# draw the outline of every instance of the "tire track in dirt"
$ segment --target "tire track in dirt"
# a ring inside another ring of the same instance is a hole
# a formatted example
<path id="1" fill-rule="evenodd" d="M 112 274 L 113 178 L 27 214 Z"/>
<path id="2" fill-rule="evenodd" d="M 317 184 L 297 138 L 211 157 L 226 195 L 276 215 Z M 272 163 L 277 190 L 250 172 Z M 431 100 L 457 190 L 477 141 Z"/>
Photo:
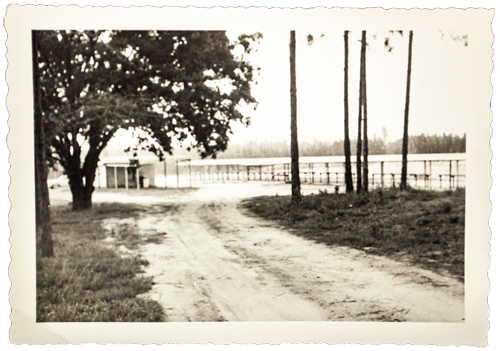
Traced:
<path id="1" fill-rule="evenodd" d="M 272 321 L 327 320 L 327 314 L 316 304 L 294 294 L 270 273 L 256 272 L 252 266 L 241 262 L 240 255 L 228 249 L 226 243 L 210 233 L 205 222 L 199 219 L 197 214 L 198 206 L 192 203 L 173 215 L 167 213 L 163 218 L 150 213 L 137 223 L 138 227 L 144 229 L 156 228 L 167 232 L 167 237 L 162 243 L 144 245 L 141 254 L 150 262 L 145 274 L 153 276 L 156 284 L 148 295 L 162 304 L 166 311 L 168 321 Z"/>
<path id="2" fill-rule="evenodd" d="M 204 205 L 199 209 L 199 214 L 209 225 L 213 234 L 225 243 L 225 247 L 239 255 L 244 263 L 260 274 L 270 274 L 278 278 L 282 285 L 294 293 L 316 303 L 327 311 L 329 320 L 369 321 L 460 322 L 464 321 L 464 289 L 462 283 L 450 277 L 444 277 L 434 273 L 383 257 L 368 255 L 361 251 L 343 247 L 329 247 L 294 236 L 268 222 L 245 215 L 237 207 L 237 201 L 221 201 Z"/>
<path id="3" fill-rule="evenodd" d="M 383 257 L 344 247 L 330 247 L 300 238 L 268 221 L 253 217 L 238 207 L 240 197 L 235 187 L 234 192 L 223 195 L 215 189 L 204 189 L 185 196 L 167 197 L 135 197 L 135 201 L 149 207 L 135 223 L 137 230 L 147 236 L 153 233 L 167 233 L 161 241 L 141 245 L 138 252 L 149 261 L 145 274 L 154 277 L 155 284 L 147 296 L 161 303 L 167 315 L 167 321 L 310 321 L 314 320 L 359 321 L 462 322 L 464 317 L 464 285 L 457 280 Z M 157 204 L 179 204 L 177 211 L 165 211 Z M 129 197 L 117 193 L 116 199 L 125 202 L 130 201 Z M 107 225 L 119 225 L 119 220 L 111 221 Z M 246 197 L 252 189 L 244 189 Z M 263 188 L 267 193 L 275 190 Z"/>

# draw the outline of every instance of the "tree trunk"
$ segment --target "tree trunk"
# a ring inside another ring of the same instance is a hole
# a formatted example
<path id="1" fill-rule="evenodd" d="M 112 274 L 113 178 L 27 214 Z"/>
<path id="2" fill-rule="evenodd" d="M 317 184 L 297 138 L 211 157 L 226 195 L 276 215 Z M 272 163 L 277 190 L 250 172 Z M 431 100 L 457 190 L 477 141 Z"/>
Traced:
<path id="1" fill-rule="evenodd" d="M 363 187 L 364 191 L 368 191 L 369 182 L 368 167 L 368 143 L 367 120 L 367 99 L 366 76 L 366 31 L 362 31 L 362 85 L 363 107 L 363 169 Z"/>
<path id="2" fill-rule="evenodd" d="M 407 165 L 408 143 L 408 134 L 409 114 L 410 92 L 411 73 L 412 53 L 413 31 L 410 31 L 409 37 L 408 60 L 407 78 L 406 93 L 406 99 L 404 115 L 404 132 L 403 136 L 402 157 L 402 164 L 401 181 L 400 188 L 404 191 L 407 187 Z"/>
<path id="3" fill-rule="evenodd" d="M 357 150 L 356 164 L 357 180 L 357 193 L 363 192 L 363 184 L 362 165 L 362 161 L 361 157 L 362 153 L 362 134 L 363 104 L 364 100 L 363 95 L 363 52 L 365 48 L 362 43 L 361 49 L 360 62 L 360 80 L 359 91 L 358 114 L 358 123 Z"/>
<path id="4" fill-rule="evenodd" d="M 345 176 L 346 192 L 349 193 L 353 192 L 352 168 L 351 167 L 351 153 L 349 133 L 349 122 L 348 87 L 348 58 L 349 54 L 348 39 L 349 31 L 345 31 L 344 34 L 345 61 L 344 72 L 344 142 L 345 164 Z"/>
<path id="5" fill-rule="evenodd" d="M 298 137 L 297 134 L 297 100 L 296 77 L 296 73 L 295 69 L 296 65 L 295 54 L 296 48 L 295 31 L 290 31 L 290 85 L 291 107 L 291 172 L 292 178 L 291 182 L 292 192 L 292 201 L 296 203 L 300 202 L 301 198 L 300 185 L 299 162 Z"/>
<path id="6" fill-rule="evenodd" d="M 50 211 L 50 201 L 47 181 L 48 175 L 48 170 L 46 154 L 47 150 L 45 128 L 43 121 L 43 115 L 41 107 L 41 94 L 39 78 L 38 55 L 38 33 L 32 30 L 32 48 L 33 80 L 34 106 L 35 169 L 36 227 L 37 234 L 41 239 L 41 253 L 42 257 L 49 257 L 53 256 L 53 248 L 52 231 Z"/>
<path id="7" fill-rule="evenodd" d="M 72 206 L 72 210 L 77 211 L 87 209 L 92 207 L 92 196 L 94 189 L 92 183 L 88 184 L 83 182 L 82 178 L 77 176 L 68 174 L 70 186 L 70 189 L 72 193 L 72 200 L 73 198 Z"/>
<path id="8" fill-rule="evenodd" d="M 65 169 L 69 180 L 69 184 L 72 195 L 72 209 L 75 211 L 86 209 L 91 207 L 91 195 L 89 200 L 88 191 L 83 181 L 83 171 L 80 166 L 80 159 L 78 155 L 73 155 L 72 157 L 68 158 Z"/>

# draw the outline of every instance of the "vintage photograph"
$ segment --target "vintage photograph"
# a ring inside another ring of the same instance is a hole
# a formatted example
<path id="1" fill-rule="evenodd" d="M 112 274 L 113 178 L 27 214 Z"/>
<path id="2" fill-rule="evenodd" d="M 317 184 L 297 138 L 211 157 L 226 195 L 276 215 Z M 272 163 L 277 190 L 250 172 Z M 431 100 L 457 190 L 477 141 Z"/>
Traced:
<path id="1" fill-rule="evenodd" d="M 416 21 L 403 25 L 395 13 L 393 22 L 374 20 L 363 25 L 363 15 L 353 22 L 323 20 L 340 14 L 324 11 L 313 26 L 248 26 L 220 28 L 136 27 L 34 27 L 29 30 L 33 161 L 36 272 L 35 323 L 96 322 L 324 322 L 441 323 L 466 325 L 466 276 L 466 217 L 469 223 L 470 152 L 477 154 L 478 133 L 471 125 L 488 125 L 492 117 L 481 104 L 491 98 L 487 61 L 491 62 L 492 36 L 480 37 L 477 24 L 449 20 L 454 15 L 444 11 L 439 26 L 432 13 L 420 13 Z"/>
<path id="2" fill-rule="evenodd" d="M 249 345 L 299 343 L 338 345 L 370 344 L 483 346 L 487 344 L 489 291 L 491 189 L 492 83 L 494 49 L 493 10 L 302 9 L 161 7 L 23 6 L 10 4 L 5 17 L 8 130 L 7 134 L 9 225 L 12 234 L 8 238 L 11 320 L 9 339 L 15 345 L 81 345 L 87 343 L 126 345 Z"/>

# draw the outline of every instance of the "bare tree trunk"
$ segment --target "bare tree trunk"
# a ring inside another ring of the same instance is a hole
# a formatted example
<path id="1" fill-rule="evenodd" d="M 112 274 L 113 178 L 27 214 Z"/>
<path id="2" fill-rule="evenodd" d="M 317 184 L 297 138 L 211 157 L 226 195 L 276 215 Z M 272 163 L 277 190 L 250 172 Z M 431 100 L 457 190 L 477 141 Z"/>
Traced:
<path id="1" fill-rule="evenodd" d="M 363 186 L 362 163 L 361 154 L 362 156 L 362 130 L 363 108 L 363 104 L 364 100 L 363 95 L 363 55 L 364 47 L 362 42 L 360 60 L 360 78 L 358 110 L 358 123 L 357 150 L 356 164 L 357 180 L 357 193 L 362 192 L 364 188 Z"/>
<path id="2" fill-rule="evenodd" d="M 368 191 L 369 182 L 368 167 L 368 143 L 367 120 L 367 100 L 366 77 L 366 31 L 362 31 L 362 85 L 363 107 L 363 159 L 363 187 L 364 191 Z"/>
<path id="3" fill-rule="evenodd" d="M 296 67 L 295 53 L 296 49 L 295 31 L 290 31 L 290 81 L 291 111 L 291 168 L 292 179 L 291 183 L 292 191 L 292 201 L 298 203 L 301 199 L 300 185 L 299 164 L 298 135 L 297 137 L 297 100 L 296 77 L 295 67 Z"/>
<path id="4" fill-rule="evenodd" d="M 413 31 L 410 31 L 409 37 L 408 60 L 407 78 L 406 95 L 406 99 L 404 115 L 404 132 L 403 136 L 402 157 L 402 164 L 401 181 L 400 188 L 404 191 L 407 187 L 407 165 L 408 143 L 408 133 L 409 115 L 410 93 L 411 72 L 412 54 Z"/>
<path id="5" fill-rule="evenodd" d="M 48 173 L 47 160 L 46 156 L 47 150 L 45 130 L 41 105 L 41 95 L 38 64 L 38 37 L 39 33 L 32 31 L 32 54 L 33 76 L 34 112 L 35 163 L 35 182 L 36 214 L 36 228 L 37 234 L 40 234 L 41 242 L 41 251 L 42 257 L 49 257 L 53 256 L 53 245 L 49 194 L 47 181 Z"/>
<path id="6" fill-rule="evenodd" d="M 348 39 L 349 31 L 345 31 L 344 34 L 345 61 L 344 70 L 344 142 L 345 164 L 345 176 L 346 192 L 350 193 L 354 191 L 353 184 L 352 176 L 351 157 L 350 141 L 349 132 L 349 116 L 348 93 L 348 60 L 349 52 Z"/>

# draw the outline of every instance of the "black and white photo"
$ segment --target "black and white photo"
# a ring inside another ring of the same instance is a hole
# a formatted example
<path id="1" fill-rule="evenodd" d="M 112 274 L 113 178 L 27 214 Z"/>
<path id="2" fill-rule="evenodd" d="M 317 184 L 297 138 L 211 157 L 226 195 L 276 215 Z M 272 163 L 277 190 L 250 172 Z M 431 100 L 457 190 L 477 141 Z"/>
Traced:
<path id="1" fill-rule="evenodd" d="M 452 345 L 482 345 L 487 326 L 486 282 L 490 172 L 492 36 L 491 25 L 492 11 L 481 9 L 458 10 L 302 9 L 99 9 L 14 7 L 7 17 L 9 55 L 25 55 L 6 73 L 13 92 L 8 99 L 11 129 L 9 140 L 12 164 L 12 217 L 24 210 L 33 218 L 12 225 L 13 269 L 29 272 L 32 295 L 24 306 L 34 328 L 59 330 L 74 342 L 117 342 L 115 334 L 91 334 L 94 323 L 113 329 L 147 321 L 148 334 L 128 333 L 124 342 L 166 342 L 158 328 L 182 328 L 191 321 L 200 331 L 215 321 L 220 334 L 184 340 L 224 342 L 227 328 L 249 322 L 294 322 L 273 324 L 277 341 L 285 342 L 288 328 L 314 321 L 320 342 L 385 342 Z M 85 326 L 76 339 L 67 328 L 76 322 Z M 12 305 L 26 298 L 13 295 L 21 286 L 13 276 Z M 137 14 L 131 24 L 109 14 Z M 355 322 L 370 322 L 365 335 L 356 331 Z M 289 342 L 311 341 L 305 333 L 297 333 Z M 12 20 L 22 14 L 34 22 L 18 25 Z M 331 328 L 347 331 L 337 339 L 329 338 Z M 437 336 L 430 332 L 437 323 L 448 333 Z M 21 257 L 30 257 L 32 268 L 22 268 Z M 22 250 L 22 240 L 32 242 L 31 250 Z M 13 314 L 13 333 L 22 338 Z M 23 151 L 10 146 L 25 141 Z M 163 24 L 160 13 L 173 19 Z M 252 325 L 262 332 L 265 323 Z"/>

